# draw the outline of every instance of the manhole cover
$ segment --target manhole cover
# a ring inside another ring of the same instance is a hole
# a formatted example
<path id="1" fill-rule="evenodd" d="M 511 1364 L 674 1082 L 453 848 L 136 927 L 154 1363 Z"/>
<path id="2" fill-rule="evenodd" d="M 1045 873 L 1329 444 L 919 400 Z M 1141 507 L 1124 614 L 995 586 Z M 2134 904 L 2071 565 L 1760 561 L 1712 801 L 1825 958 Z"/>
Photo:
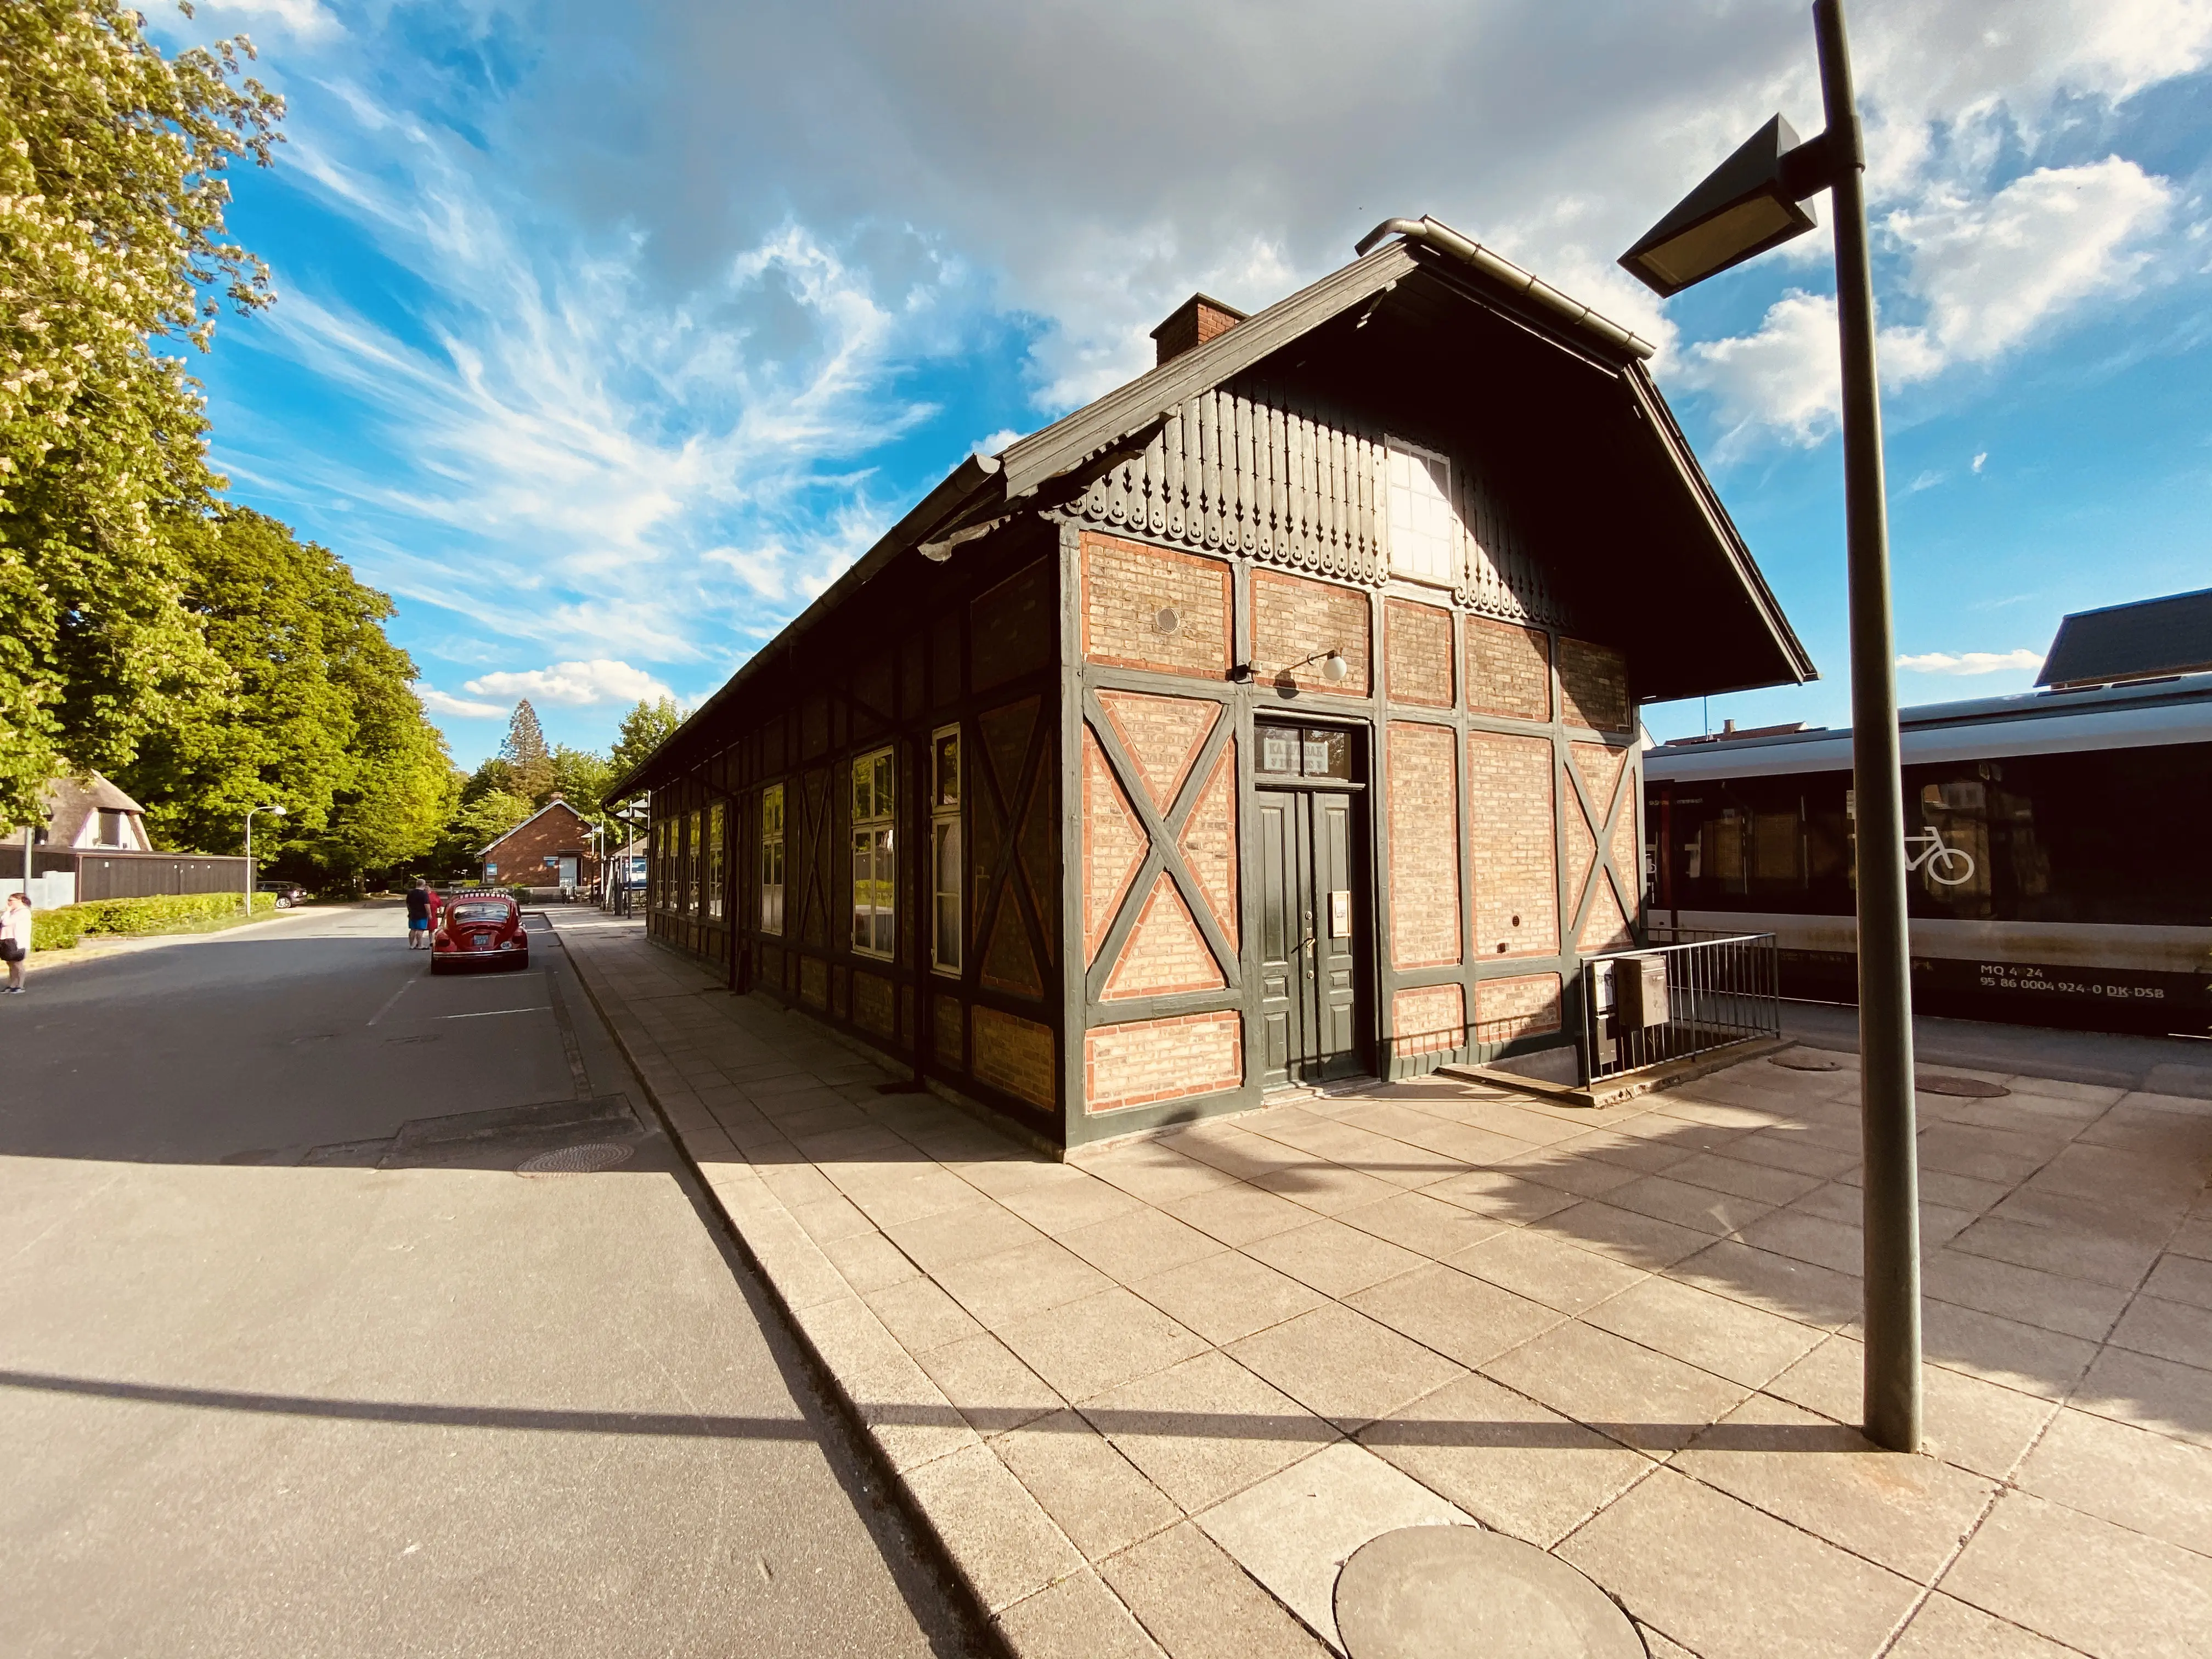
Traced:
<path id="1" fill-rule="evenodd" d="M 1975 1078 L 1922 1072 L 1916 1074 L 1915 1085 L 1919 1091 L 1947 1096 L 1981 1098 L 1992 1098 L 2008 1095 L 2010 1091 L 2005 1086 Z"/>
<path id="2" fill-rule="evenodd" d="M 544 1176 L 601 1171 L 629 1161 L 635 1152 L 632 1145 L 612 1142 L 589 1142 L 557 1149 L 532 1158 L 519 1166 L 518 1173 L 524 1176 Z"/>
<path id="3" fill-rule="evenodd" d="M 1789 1069 L 1805 1072 L 1832 1073 L 1842 1070 L 1842 1063 L 1834 1058 L 1813 1050 L 1792 1049 L 1770 1057 L 1770 1063 Z"/>
<path id="4" fill-rule="evenodd" d="M 1355 1552 L 1338 1577 L 1334 1608 L 1340 1637 L 1349 1659 L 1644 1659 L 1645 1647 L 1625 1613 L 1590 1580 L 1567 1564 L 1528 1544 L 1471 1526 L 1417 1526 L 1385 1534 Z"/>

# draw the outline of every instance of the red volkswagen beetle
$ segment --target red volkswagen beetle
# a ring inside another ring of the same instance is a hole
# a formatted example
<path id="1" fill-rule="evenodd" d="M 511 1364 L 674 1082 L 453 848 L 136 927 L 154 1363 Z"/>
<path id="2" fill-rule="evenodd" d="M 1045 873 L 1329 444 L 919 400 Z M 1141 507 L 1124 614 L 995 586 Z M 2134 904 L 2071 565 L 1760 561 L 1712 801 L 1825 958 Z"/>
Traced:
<path id="1" fill-rule="evenodd" d="M 495 891 L 464 891 L 448 896 L 441 909 L 433 935 L 432 972 L 523 969 L 529 966 L 529 945 L 517 902 L 509 894 Z"/>

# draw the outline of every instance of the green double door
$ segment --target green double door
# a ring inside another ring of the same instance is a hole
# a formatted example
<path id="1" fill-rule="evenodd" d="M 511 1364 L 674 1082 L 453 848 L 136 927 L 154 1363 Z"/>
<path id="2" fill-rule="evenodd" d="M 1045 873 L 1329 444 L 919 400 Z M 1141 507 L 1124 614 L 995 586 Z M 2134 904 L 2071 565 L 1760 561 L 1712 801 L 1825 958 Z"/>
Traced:
<path id="1" fill-rule="evenodd" d="M 1264 1088 L 1359 1075 L 1370 1069 L 1360 1031 L 1365 928 L 1364 888 L 1355 877 L 1355 860 L 1363 848 L 1360 813 L 1364 797 L 1356 790 L 1271 783 L 1263 773 L 1258 793 L 1261 1082 Z"/>

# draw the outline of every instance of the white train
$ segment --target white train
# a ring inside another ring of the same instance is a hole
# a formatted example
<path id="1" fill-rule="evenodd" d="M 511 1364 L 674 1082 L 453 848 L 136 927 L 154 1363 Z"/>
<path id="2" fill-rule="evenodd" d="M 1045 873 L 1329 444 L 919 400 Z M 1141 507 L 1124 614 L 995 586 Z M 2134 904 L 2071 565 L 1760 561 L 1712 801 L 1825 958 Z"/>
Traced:
<path id="1" fill-rule="evenodd" d="M 1901 725 L 1914 995 L 1922 1010 L 2045 1024 L 2204 1034 L 2212 1018 L 2212 672 L 1921 707 L 1904 711 Z M 1778 937 L 1784 995 L 1846 1002 L 1856 999 L 1851 740 L 1849 732 L 1789 728 L 1725 734 L 1657 746 L 1645 754 L 1650 920 L 1686 929 L 1771 932 Z"/>

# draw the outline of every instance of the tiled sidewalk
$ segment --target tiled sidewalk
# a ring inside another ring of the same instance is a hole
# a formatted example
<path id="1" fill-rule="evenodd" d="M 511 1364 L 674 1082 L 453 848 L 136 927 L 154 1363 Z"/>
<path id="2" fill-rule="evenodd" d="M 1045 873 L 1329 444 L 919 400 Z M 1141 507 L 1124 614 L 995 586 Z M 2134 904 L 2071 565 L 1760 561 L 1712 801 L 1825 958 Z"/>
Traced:
<path id="1" fill-rule="evenodd" d="M 931 1096 L 879 1092 L 890 1075 L 801 1018 L 736 997 L 627 923 L 555 917 L 587 984 L 729 1217 L 1017 1653 L 1217 1659 L 1326 1653 L 1335 1571 L 1360 1542 L 1397 1526 L 1474 1521 L 1555 1551 L 1620 1600 L 1656 1655 L 2143 1656 L 2212 1652 L 2212 1103 L 1984 1073 L 2012 1091 L 1991 1100 L 1921 1097 L 1929 1456 L 1874 1452 L 1849 1427 L 1859 1403 L 1856 1076 L 1757 1061 L 1597 1114 L 1439 1079 L 1300 1101 L 1063 1164 L 1035 1157 Z"/>

